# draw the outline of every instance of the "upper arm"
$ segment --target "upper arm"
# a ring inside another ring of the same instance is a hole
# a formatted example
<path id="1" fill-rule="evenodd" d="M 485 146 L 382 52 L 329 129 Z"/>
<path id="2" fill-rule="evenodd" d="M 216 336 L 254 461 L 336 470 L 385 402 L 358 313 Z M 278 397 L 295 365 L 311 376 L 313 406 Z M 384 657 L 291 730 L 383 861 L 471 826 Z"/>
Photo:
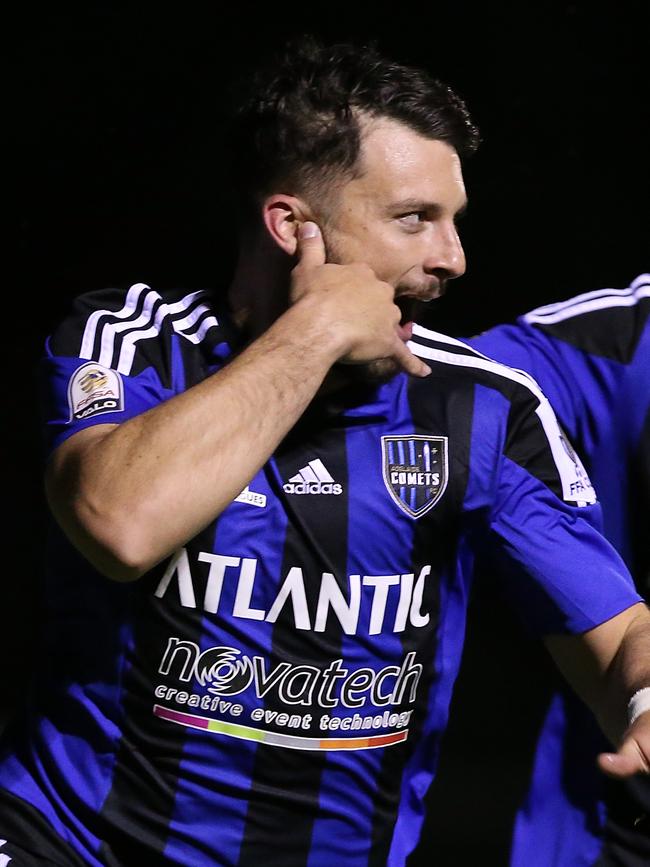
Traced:
<path id="1" fill-rule="evenodd" d="M 640 602 L 630 606 L 618 614 L 587 631 L 577 635 L 546 635 L 544 642 L 559 668 L 571 682 L 590 676 L 602 676 L 610 667 L 621 645 L 622 640 L 630 627 L 640 622 L 650 623 L 650 615 L 645 605 Z"/>
<path id="2" fill-rule="evenodd" d="M 103 538 L 107 534 L 97 531 L 97 522 L 92 520 L 93 512 L 98 511 L 92 496 L 87 496 L 87 489 L 91 484 L 101 462 L 102 443 L 117 424 L 101 424 L 81 430 L 68 438 L 54 450 L 47 463 L 45 470 L 45 488 L 48 504 L 57 522 L 72 544 L 103 574 L 116 580 L 132 580 L 139 575 L 120 556 L 119 540 L 109 531 L 110 538 Z M 100 521 L 98 526 L 103 527 L 104 523 Z"/>
<path id="3" fill-rule="evenodd" d="M 648 684 L 648 668 L 650 656 L 650 613 L 644 604 L 637 603 L 586 632 L 576 635 L 549 635 L 544 639 L 546 646 L 562 674 L 580 696 L 597 713 L 602 728 L 616 744 L 627 725 L 625 710 L 628 700 L 637 689 Z"/>
<path id="4" fill-rule="evenodd" d="M 165 318 L 158 314 L 164 307 L 161 296 L 143 284 L 136 284 L 125 293 L 121 290 L 103 290 L 79 296 L 66 317 L 47 340 L 38 371 L 45 459 L 45 490 L 51 510 L 66 535 L 80 552 L 103 573 L 118 578 L 131 576 L 131 569 L 121 572 L 120 546 L 123 542 L 123 531 L 113 529 L 103 516 L 107 504 L 102 492 L 102 483 L 113 471 L 108 464 L 104 440 L 116 427 L 156 406 L 174 394 L 172 331 Z M 122 526 L 123 518 L 121 514 L 117 525 Z"/>
<path id="5" fill-rule="evenodd" d="M 79 431 L 66 439 L 52 452 L 46 464 L 44 477 L 46 494 L 49 504 L 57 518 L 62 514 L 71 510 L 83 479 L 84 461 L 100 448 L 100 443 L 110 431 L 116 428 L 117 424 L 98 424 Z"/>

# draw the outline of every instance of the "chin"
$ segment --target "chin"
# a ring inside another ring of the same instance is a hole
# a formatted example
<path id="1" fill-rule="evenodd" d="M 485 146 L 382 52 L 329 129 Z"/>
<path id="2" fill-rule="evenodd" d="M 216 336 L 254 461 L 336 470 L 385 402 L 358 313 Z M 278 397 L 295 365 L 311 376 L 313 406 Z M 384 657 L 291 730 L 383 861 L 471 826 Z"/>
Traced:
<path id="1" fill-rule="evenodd" d="M 402 369 L 394 359 L 390 358 L 382 358 L 364 364 L 352 365 L 341 364 L 339 368 L 351 383 L 359 385 L 363 384 L 368 385 L 381 385 L 393 379 Z"/>

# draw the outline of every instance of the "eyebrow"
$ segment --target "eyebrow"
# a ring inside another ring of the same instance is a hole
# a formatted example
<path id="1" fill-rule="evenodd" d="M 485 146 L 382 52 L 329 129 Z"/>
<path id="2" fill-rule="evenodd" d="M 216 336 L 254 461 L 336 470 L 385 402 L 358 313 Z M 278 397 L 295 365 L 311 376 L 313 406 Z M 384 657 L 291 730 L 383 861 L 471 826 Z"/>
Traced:
<path id="1" fill-rule="evenodd" d="M 413 211 L 422 211 L 436 215 L 440 214 L 443 210 L 440 204 L 435 202 L 428 202 L 420 199 L 410 198 L 393 203 L 389 206 L 388 210 L 392 212 L 397 211 L 402 211 L 406 212 Z M 457 221 L 467 212 L 468 204 L 467 199 L 463 204 L 455 213 L 454 217 Z"/>

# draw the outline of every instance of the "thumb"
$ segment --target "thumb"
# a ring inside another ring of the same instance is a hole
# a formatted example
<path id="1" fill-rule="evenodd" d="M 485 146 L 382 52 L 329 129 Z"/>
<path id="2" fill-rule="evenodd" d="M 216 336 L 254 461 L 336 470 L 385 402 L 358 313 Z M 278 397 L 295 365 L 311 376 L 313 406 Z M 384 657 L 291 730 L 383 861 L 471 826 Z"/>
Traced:
<path id="1" fill-rule="evenodd" d="M 598 757 L 598 763 L 601 770 L 610 777 L 623 778 L 631 776 L 636 773 L 650 773 L 650 763 L 641 746 L 635 738 L 627 736 L 616 753 L 601 753 Z"/>
<path id="2" fill-rule="evenodd" d="M 312 221 L 306 221 L 299 226 L 297 236 L 297 245 L 296 252 L 298 257 L 298 261 L 301 266 L 310 268 L 325 264 L 326 260 L 326 253 L 324 244 L 320 230 L 317 224 Z"/>

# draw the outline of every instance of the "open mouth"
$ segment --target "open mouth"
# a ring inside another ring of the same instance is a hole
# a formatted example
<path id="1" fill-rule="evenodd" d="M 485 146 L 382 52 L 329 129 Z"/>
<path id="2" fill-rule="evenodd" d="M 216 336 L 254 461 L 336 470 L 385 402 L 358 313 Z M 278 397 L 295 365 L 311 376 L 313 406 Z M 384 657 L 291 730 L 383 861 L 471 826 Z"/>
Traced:
<path id="1" fill-rule="evenodd" d="M 401 311 L 400 325 L 404 325 L 410 322 L 415 322 L 425 303 L 416 298 L 403 295 L 395 299 L 395 303 Z"/>
<path id="2" fill-rule="evenodd" d="M 394 302 L 401 311 L 400 325 L 405 325 L 412 322 L 418 322 L 425 305 L 441 297 L 444 294 L 445 284 L 441 281 L 432 285 L 416 294 L 409 294 L 409 290 L 404 291 L 395 298 Z"/>

